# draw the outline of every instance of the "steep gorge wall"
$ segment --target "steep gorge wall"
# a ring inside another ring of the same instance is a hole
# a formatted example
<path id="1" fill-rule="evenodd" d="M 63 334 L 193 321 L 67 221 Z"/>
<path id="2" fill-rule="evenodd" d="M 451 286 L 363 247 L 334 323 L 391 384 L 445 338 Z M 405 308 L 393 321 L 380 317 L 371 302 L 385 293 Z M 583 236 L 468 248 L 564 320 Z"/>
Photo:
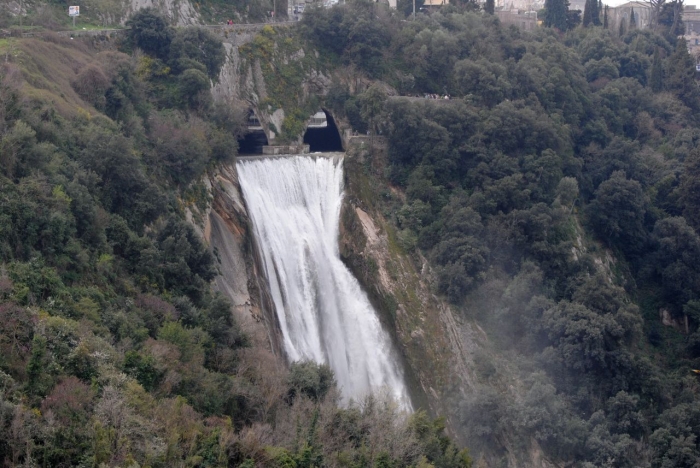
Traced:
<path id="1" fill-rule="evenodd" d="M 474 356 L 487 346 L 488 338 L 476 323 L 462 320 L 446 301 L 436 296 L 431 288 L 433 275 L 426 259 L 411 257 L 399 247 L 392 225 L 383 216 L 378 202 L 379 192 L 388 188 L 382 177 L 369 177 L 367 171 L 382 174 L 382 163 L 374 167 L 383 157 L 382 144 L 359 137 L 349 139 L 342 133 L 347 151 L 345 162 L 345 200 L 342 212 L 339 243 L 342 258 L 366 290 L 401 353 L 408 376 L 408 384 L 416 404 L 446 418 L 450 431 L 463 443 L 467 443 L 460 431 L 459 405 L 477 391 L 478 379 L 474 370 Z M 251 52 L 250 47 L 256 47 L 258 52 L 268 46 L 264 40 L 276 37 L 269 30 L 259 37 L 238 34 L 228 37 L 226 62 L 212 91 L 214 99 L 240 109 L 252 108 L 268 133 L 281 130 L 285 116 L 311 103 L 322 106 L 329 79 L 308 64 L 285 70 L 305 74 L 301 81 L 280 82 L 266 80 L 266 62 Z M 231 166 L 211 178 L 213 203 L 211 246 L 219 251 L 227 284 L 217 280 L 218 289 L 229 292 L 242 320 L 259 313 L 263 318 L 255 326 L 265 325 L 266 333 L 259 333 L 274 344 L 278 338 L 278 328 L 271 307 L 265 310 L 265 280 L 257 266 L 247 216 L 236 181 L 235 167 Z M 311 54 L 290 47 L 286 54 L 278 50 L 279 40 L 267 50 L 277 50 L 275 68 L 294 67 L 295 61 L 307 60 Z M 531 463 L 521 463 L 510 449 L 510 466 L 547 466 L 537 459 L 539 451 L 534 449 Z M 234 251 L 230 260 L 222 256 L 223 249 Z M 341 130 L 350 126 L 341 119 L 335 119 Z M 275 95 L 284 92 L 295 98 L 285 100 Z M 284 107 L 284 102 L 295 102 L 292 108 Z M 245 289 L 244 284 L 258 286 Z M 246 301 L 256 306 L 250 309 Z"/>
<path id="2" fill-rule="evenodd" d="M 423 401 L 434 416 L 445 416 L 448 430 L 458 442 L 473 449 L 464 432 L 463 407 L 487 386 L 501 394 L 508 394 L 513 399 L 520 398 L 522 383 L 512 378 L 508 371 L 510 364 L 498 354 L 486 333 L 475 320 L 465 318 L 465 314 L 434 293 L 435 276 L 426 258 L 419 254 L 409 254 L 400 247 L 394 226 L 383 215 L 381 200 L 387 190 L 395 191 L 384 178 L 386 163 L 386 147 L 381 142 L 370 145 L 351 145 L 346 156 L 346 201 L 341 215 L 340 240 L 341 256 L 367 291 L 387 328 L 391 331 L 408 367 L 409 375 L 424 397 Z M 522 445 L 511 433 L 506 432 L 491 434 L 503 450 L 498 453 L 477 449 L 479 467 L 497 466 L 543 468 L 552 468 L 556 465 L 546 458 L 534 438 Z M 498 368 L 492 377 L 484 379 L 480 362 L 485 354 L 490 354 Z M 480 307 L 475 301 L 467 307 Z"/>
<path id="3" fill-rule="evenodd" d="M 211 203 L 206 211 L 202 212 L 191 206 L 188 211 L 190 220 L 214 253 L 220 274 L 214 280 L 214 288 L 224 294 L 232 302 L 234 315 L 242 330 L 252 341 L 252 345 L 268 349 L 281 359 L 283 355 L 275 314 L 265 277 L 260 268 L 257 256 L 252 228 L 242 196 L 234 163 L 221 167 L 209 176 L 204 182 L 208 189 Z"/>
<path id="4" fill-rule="evenodd" d="M 467 324 L 458 324 L 449 305 L 433 294 L 430 287 L 431 273 L 427 260 L 421 257 L 418 264 L 403 251 L 397 243 L 394 230 L 375 205 L 378 187 L 366 174 L 370 169 L 366 159 L 381 157 L 382 147 L 375 147 L 371 156 L 365 149 L 353 146 L 346 155 L 346 200 L 341 217 L 340 248 L 342 257 L 370 295 L 384 322 L 394 336 L 412 375 L 433 414 L 446 416 L 452 429 L 458 426 L 451 418 L 452 412 L 446 403 L 450 398 L 450 393 L 460 393 L 472 387 L 473 353 L 480 340 L 484 339 L 483 333 Z"/>
<path id="5" fill-rule="evenodd" d="M 405 361 L 413 390 L 413 395 L 421 406 L 428 406 L 434 414 L 450 415 L 445 405 L 448 392 L 461 392 L 470 387 L 473 347 L 484 335 L 478 329 L 457 323 L 450 307 L 431 292 L 429 283 L 430 273 L 427 261 L 423 258 L 420 270 L 396 244 L 390 225 L 372 205 L 371 196 L 365 186 L 370 182 L 363 177 L 359 149 L 350 151 L 346 159 L 346 196 L 341 218 L 340 248 L 343 259 L 365 287 L 382 316 L 384 324 L 394 337 Z M 261 59 L 252 59 L 238 48 L 254 41 L 256 48 L 262 39 L 241 35 L 230 35 L 226 46 L 227 58 L 212 92 L 215 100 L 239 108 L 247 106 L 254 109 L 264 128 L 280 129 L 287 109 L 274 107 L 270 103 L 278 100 L 270 94 L 278 91 L 279 83 L 266 83 Z M 227 275 L 237 269 L 236 286 L 218 285 L 219 289 L 233 289 L 230 295 L 238 298 L 234 302 L 238 307 L 251 297 L 239 284 L 262 284 L 257 269 L 248 267 L 245 279 L 241 274 L 240 264 L 255 265 L 250 238 L 244 248 L 240 242 L 250 233 L 236 180 L 235 167 L 231 166 L 211 179 L 213 203 L 211 246 L 220 251 L 230 245 L 239 251 L 236 262 L 222 259 L 222 271 Z M 301 68 L 307 72 L 301 83 L 292 82 L 298 88 L 287 90 L 301 101 L 314 100 L 323 104 L 318 98 L 324 94 L 330 80 L 317 70 Z M 277 57 L 279 67 L 305 59 L 309 54 L 302 50 Z M 264 320 L 273 337 L 277 333 L 274 320 Z M 336 119 L 341 130 L 349 125 L 341 119 Z M 224 190 L 215 188 L 222 180 L 226 181 Z M 232 208 L 237 215 L 225 217 Z"/>
<path id="6" fill-rule="evenodd" d="M 215 100 L 242 109 L 252 109 L 259 120 L 271 144 L 300 143 L 308 122 L 313 114 L 318 111 L 330 86 L 330 80 L 316 52 L 307 50 L 309 46 L 294 31 L 296 23 L 289 22 L 265 26 L 258 30 L 235 28 L 221 28 L 216 30 L 225 38 L 226 58 L 216 83 L 212 84 L 212 94 Z"/>
<path id="7" fill-rule="evenodd" d="M 362 138 L 347 139 L 342 129 L 350 127 L 341 119 L 336 119 L 346 148 L 350 146 L 345 161 L 346 196 L 342 213 L 339 239 L 341 256 L 366 290 L 401 353 L 408 376 L 408 384 L 416 404 L 446 418 L 452 434 L 460 440 L 458 406 L 467 396 L 475 392 L 474 356 L 487 340 L 485 333 L 474 323 L 463 323 L 449 305 L 431 291 L 432 274 L 426 258 L 413 259 L 398 246 L 392 226 L 383 216 L 376 202 L 382 180 L 366 176 L 373 159 L 382 159 L 381 146 Z M 256 47 L 258 52 L 268 46 L 264 40 L 275 37 L 269 30 L 259 37 L 239 34 L 227 38 L 227 60 L 212 91 L 215 100 L 239 108 L 252 108 L 270 136 L 281 130 L 285 116 L 312 103 L 322 106 L 329 79 L 308 64 L 311 54 L 290 47 L 286 54 L 278 50 L 279 38 L 268 50 L 276 50 L 275 68 L 294 67 L 296 62 L 306 60 L 305 65 L 285 70 L 304 74 L 303 79 L 286 83 L 266 80 L 266 62 L 252 53 L 249 47 Z M 226 280 L 217 280 L 217 287 L 231 296 L 242 321 L 261 313 L 263 318 L 255 326 L 265 325 L 266 333 L 257 332 L 275 344 L 279 331 L 273 314 L 264 315 L 265 280 L 256 264 L 247 216 L 236 181 L 235 167 L 231 166 L 211 178 L 213 202 L 211 246 L 219 251 Z M 222 249 L 233 250 L 232 259 L 223 258 Z M 276 97 L 281 92 L 291 95 L 293 99 Z M 257 302 L 250 289 L 260 292 Z M 292 108 L 284 107 L 284 102 L 293 102 Z M 245 289 L 243 284 L 259 286 Z M 355 92 L 362 91 L 355 82 Z M 249 309 L 246 301 L 256 305 Z M 535 462 L 528 466 L 544 466 Z M 381 167 L 369 170 L 382 171 Z"/>

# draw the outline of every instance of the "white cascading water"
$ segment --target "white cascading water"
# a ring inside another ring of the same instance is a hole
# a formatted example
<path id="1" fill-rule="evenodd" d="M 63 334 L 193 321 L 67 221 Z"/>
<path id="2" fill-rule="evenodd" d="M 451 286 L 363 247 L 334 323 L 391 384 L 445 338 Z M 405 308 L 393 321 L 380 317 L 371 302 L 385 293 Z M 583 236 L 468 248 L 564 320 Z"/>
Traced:
<path id="1" fill-rule="evenodd" d="M 295 156 L 286 158 L 241 160 L 237 165 L 240 182 L 254 227 L 275 306 L 287 354 L 292 361 L 307 359 L 330 365 L 345 399 L 359 398 L 371 392 L 386 389 L 407 409 L 411 407 L 404 380 L 389 337 L 382 328 L 375 312 L 359 283 L 340 259 L 338 243 L 339 219 L 343 194 L 343 166 L 341 157 L 322 157 Z"/>

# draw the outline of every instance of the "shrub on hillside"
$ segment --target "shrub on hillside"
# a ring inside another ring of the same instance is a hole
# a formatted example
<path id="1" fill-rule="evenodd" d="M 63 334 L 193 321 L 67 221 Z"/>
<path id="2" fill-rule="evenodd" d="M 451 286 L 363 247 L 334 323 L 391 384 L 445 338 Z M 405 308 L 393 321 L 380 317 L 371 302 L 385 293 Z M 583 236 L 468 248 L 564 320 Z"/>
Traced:
<path id="1" fill-rule="evenodd" d="M 71 84 L 76 93 L 87 102 L 99 109 L 104 109 L 105 103 L 105 94 L 110 84 L 109 80 L 101 68 L 97 65 L 91 64 L 81 70 Z"/>
<path id="2" fill-rule="evenodd" d="M 154 157 L 156 164 L 164 169 L 174 182 L 183 187 L 196 178 L 200 176 L 210 158 L 210 148 L 207 143 L 207 124 L 200 119 L 193 117 L 186 119 L 180 113 L 170 113 L 153 116 L 151 126 L 152 130 L 150 136 L 154 146 Z"/>
<path id="3" fill-rule="evenodd" d="M 191 68 L 184 71 L 180 76 L 178 81 L 180 97 L 181 101 L 190 108 L 195 109 L 207 109 L 211 104 L 211 92 L 209 94 L 210 82 L 206 74 L 197 69 Z"/>
<path id="4" fill-rule="evenodd" d="M 129 37 L 134 45 L 142 49 L 145 53 L 153 55 L 164 60 L 168 55 L 171 41 L 174 35 L 174 31 L 168 24 L 166 19 L 153 8 L 145 8 L 140 10 L 127 21 L 126 25 L 131 28 L 129 31 Z"/>
<path id="5" fill-rule="evenodd" d="M 309 361 L 296 362 L 291 365 L 288 383 L 289 387 L 288 396 L 291 402 L 297 394 L 302 394 L 311 399 L 317 401 L 322 399 L 332 387 L 336 385 L 333 372 L 327 364 L 319 364 Z"/>
<path id="6" fill-rule="evenodd" d="M 191 68 L 190 61 L 195 61 L 203 64 L 209 77 L 214 80 L 217 80 L 219 72 L 225 60 L 225 50 L 220 39 L 212 33 L 204 28 L 193 27 L 179 31 L 172 41 L 170 48 L 170 64 L 177 71 L 181 71 L 187 68 Z"/>

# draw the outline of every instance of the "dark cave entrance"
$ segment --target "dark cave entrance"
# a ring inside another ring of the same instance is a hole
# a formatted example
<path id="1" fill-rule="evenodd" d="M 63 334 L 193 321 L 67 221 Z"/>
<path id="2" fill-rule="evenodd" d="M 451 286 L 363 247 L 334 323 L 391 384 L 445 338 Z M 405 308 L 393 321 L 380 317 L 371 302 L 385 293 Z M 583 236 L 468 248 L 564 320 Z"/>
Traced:
<path id="1" fill-rule="evenodd" d="M 262 154 L 263 150 L 262 151 L 263 146 L 267 146 L 269 143 L 265 132 L 259 120 L 254 111 L 250 108 L 247 121 L 247 127 L 248 131 L 243 138 L 239 139 L 238 142 L 239 148 L 238 153 L 242 155 L 251 154 Z"/>
<path id="2" fill-rule="evenodd" d="M 238 152 L 240 155 L 263 154 L 263 146 L 268 146 L 268 140 L 264 130 L 253 130 L 246 134 L 243 138 L 238 140 L 239 149 Z"/>
<path id="3" fill-rule="evenodd" d="M 343 152 L 342 141 L 337 127 L 331 115 L 323 109 L 312 117 L 303 138 L 303 142 L 310 145 L 310 152 Z M 322 121 L 321 113 L 325 114 L 325 125 Z"/>

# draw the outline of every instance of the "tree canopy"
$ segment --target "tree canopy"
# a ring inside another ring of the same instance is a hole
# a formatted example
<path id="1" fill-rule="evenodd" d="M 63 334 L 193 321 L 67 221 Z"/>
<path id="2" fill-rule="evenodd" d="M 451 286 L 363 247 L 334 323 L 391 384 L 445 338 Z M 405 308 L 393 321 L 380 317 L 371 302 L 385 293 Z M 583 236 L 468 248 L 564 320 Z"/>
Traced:
<path id="1" fill-rule="evenodd" d="M 699 400 L 697 381 L 690 371 L 700 365 L 698 288 L 695 255 L 697 244 L 694 185 L 698 144 L 695 69 L 683 40 L 623 23 L 620 35 L 605 28 L 567 26 L 567 4 L 551 0 L 545 6 L 544 27 L 530 34 L 494 23 L 489 16 L 445 9 L 408 24 L 386 26 L 394 32 L 383 56 L 401 72 L 385 69 L 375 76 L 392 86 L 397 94 L 450 94 L 450 101 L 388 97 L 379 119 L 387 137 L 387 163 L 378 155 L 361 172 L 377 188 L 373 200 L 392 225 L 397 246 L 434 267 L 433 287 L 461 312 L 463 320 L 477 322 L 500 350 L 481 350 L 475 364 L 476 390 L 453 405 L 464 441 L 490 460 L 506 460 L 499 437 L 513 437 L 525 448 L 535 440 L 551 457 L 580 466 L 672 466 L 700 461 L 696 426 L 675 427 L 675 420 L 691 421 L 686 402 Z M 334 111 L 347 116 L 354 129 L 367 124 L 367 116 L 355 111 L 370 84 L 334 104 Z M 583 24 L 600 25 L 601 4 L 589 1 Z M 307 22 L 310 40 L 317 42 L 325 20 L 318 15 Z M 510 394 L 494 387 L 516 379 L 522 387 Z M 348 53 L 338 50 L 341 61 L 362 68 Z M 333 20 L 341 25 L 346 11 L 338 9 Z M 340 96 L 341 83 L 332 96 Z"/>
<path id="2" fill-rule="evenodd" d="M 308 98 L 291 92 L 322 82 L 312 100 L 353 130 L 381 132 L 380 145 L 352 146 L 346 159 L 349 201 L 376 217 L 388 255 L 402 259 L 400 269 L 365 260 L 369 277 L 381 283 L 380 271 L 408 290 L 376 301 L 392 326 L 411 325 L 405 350 L 417 374 L 433 364 L 452 369 L 450 358 L 434 363 L 415 358 L 432 326 L 456 314 L 454 335 L 445 338 L 463 344 L 468 376 L 451 371 L 433 387 L 450 419 L 430 419 L 423 410 L 402 416 L 392 402 L 376 394 L 343 407 L 330 368 L 313 362 L 283 363 L 254 342 L 232 312 L 232 304 L 210 288 L 219 264 L 191 224 L 210 206 L 208 172 L 233 161 L 248 109 L 214 103 L 210 88 L 225 60 L 222 44 L 212 35 L 198 28 L 173 29 L 152 9 L 135 14 L 122 51 L 100 50 L 51 36 L 0 40 L 8 59 L 0 66 L 0 460 L 7 466 L 350 466 L 471 467 L 464 444 L 489 467 L 529 461 L 533 453 L 562 466 L 694 466 L 700 464 L 700 386 L 693 370 L 700 369 L 699 101 L 694 64 L 683 39 L 677 39 L 678 2 L 660 9 L 659 31 L 622 26 L 622 34 L 596 27 L 576 28 L 566 0 L 546 0 L 545 27 L 526 32 L 506 26 L 468 1 L 408 20 L 378 3 L 360 1 L 307 11 L 297 29 L 278 35 L 265 28 L 247 51 L 265 67 L 281 73 L 267 79 L 265 107 Z M 316 69 L 296 81 L 272 58 L 289 40 L 314 57 Z M 421 272 L 425 299 L 439 305 L 440 317 L 416 309 L 410 272 Z M 587 27 L 600 22 L 600 3 L 590 2 Z M 446 420 L 459 444 L 445 435 Z"/>

